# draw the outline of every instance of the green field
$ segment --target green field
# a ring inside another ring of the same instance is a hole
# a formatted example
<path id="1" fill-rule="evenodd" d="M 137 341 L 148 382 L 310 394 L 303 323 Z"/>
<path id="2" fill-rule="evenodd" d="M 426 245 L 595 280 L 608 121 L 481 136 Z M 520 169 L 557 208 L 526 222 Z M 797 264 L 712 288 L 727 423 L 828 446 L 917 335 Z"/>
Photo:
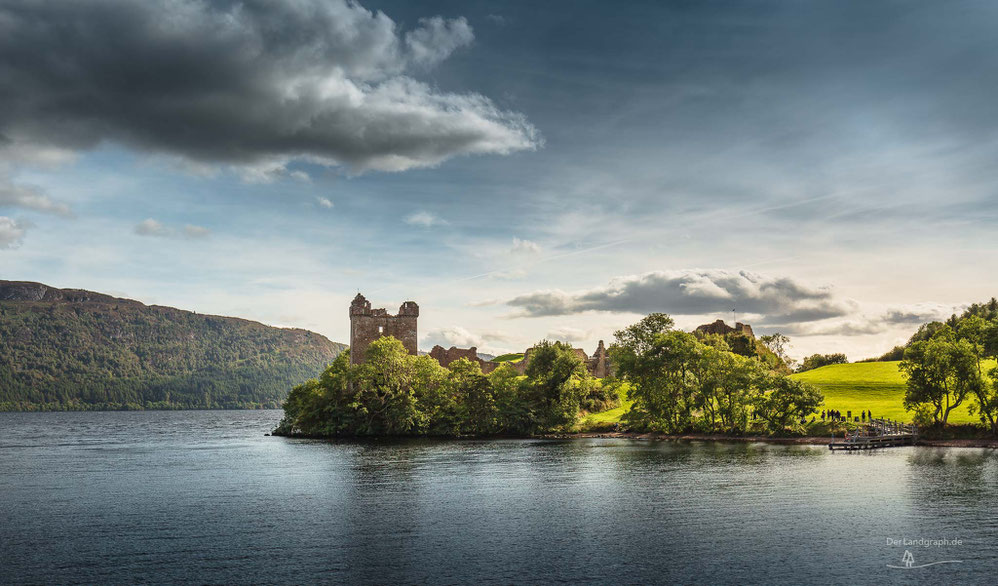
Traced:
<path id="1" fill-rule="evenodd" d="M 899 362 L 872 362 L 832 365 L 793 375 L 792 378 L 808 382 L 817 386 L 825 397 L 825 404 L 818 410 L 835 409 L 845 414 L 850 411 L 857 415 L 864 410 L 871 411 L 873 416 L 908 422 L 912 414 L 905 411 L 903 405 L 905 381 L 898 369 Z M 588 415 L 583 421 L 583 427 L 617 423 L 632 403 L 623 397 L 622 407 Z M 973 400 L 969 397 L 962 405 L 951 413 L 949 423 L 979 423 L 979 418 L 969 415 L 967 407 Z M 989 369 L 996 366 L 992 360 L 984 368 Z"/>
<path id="2" fill-rule="evenodd" d="M 904 410 L 903 403 L 905 380 L 898 368 L 899 362 L 894 361 L 830 365 L 791 376 L 793 378 L 813 384 L 819 388 L 825 397 L 824 409 L 836 409 L 844 414 L 851 410 L 854 415 L 864 410 L 872 411 L 873 416 L 910 422 L 912 414 Z M 978 423 L 979 419 L 969 414 L 966 407 L 973 399 L 967 398 L 964 403 L 950 414 L 949 423 Z M 994 362 L 985 367 L 991 369 Z"/>
<path id="3" fill-rule="evenodd" d="M 523 359 L 523 353 L 509 353 L 493 358 L 492 362 L 498 363 L 507 362 L 513 363 L 514 362 L 518 362 Z"/>

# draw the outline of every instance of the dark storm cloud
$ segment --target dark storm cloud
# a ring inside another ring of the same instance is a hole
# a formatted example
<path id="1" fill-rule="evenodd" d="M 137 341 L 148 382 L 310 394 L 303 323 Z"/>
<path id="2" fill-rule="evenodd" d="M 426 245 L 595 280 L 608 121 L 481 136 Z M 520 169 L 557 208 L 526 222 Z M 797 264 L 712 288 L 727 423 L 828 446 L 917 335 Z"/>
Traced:
<path id="1" fill-rule="evenodd" d="M 109 140 L 142 150 L 176 156 L 198 164 L 232 164 L 265 174 L 279 172 L 291 160 L 391 171 L 433 165 L 456 155 L 509 152 L 536 147 L 540 138 L 521 114 L 500 110 L 488 98 L 475 94 L 443 93 L 406 75 L 415 66 L 426 70 L 474 39 L 466 19 L 427 18 L 404 35 L 387 15 L 342 1 L 305 0 L 279 3 L 256 0 L 229 2 L 96 0 L 42 2 L 11 0 L 0 6 L 0 133 L 8 150 L 89 149 Z"/>
<path id="2" fill-rule="evenodd" d="M 765 316 L 763 323 L 782 323 L 788 321 L 812 321 L 847 315 L 852 309 L 849 304 L 835 298 L 830 290 L 809 287 L 785 277 L 776 278 L 743 271 L 737 272 L 712 269 L 701 270 L 659 271 L 614 279 L 608 286 L 584 292 L 540 291 L 520 296 L 508 301 L 507 305 L 521 309 L 517 316 L 532 317 L 566 315 L 592 311 L 641 313 L 662 312 L 678 315 L 691 315 L 727 312 L 733 309 L 740 313 L 760 314 Z"/>

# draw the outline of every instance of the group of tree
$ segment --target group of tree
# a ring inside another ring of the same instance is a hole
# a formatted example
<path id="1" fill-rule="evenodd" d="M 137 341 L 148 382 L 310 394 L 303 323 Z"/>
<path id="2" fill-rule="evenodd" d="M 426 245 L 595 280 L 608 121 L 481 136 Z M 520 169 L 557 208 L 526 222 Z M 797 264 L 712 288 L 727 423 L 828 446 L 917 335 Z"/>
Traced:
<path id="1" fill-rule="evenodd" d="M 804 358 L 796 368 L 796 373 L 804 372 L 829 365 L 838 364 L 847 364 L 848 360 L 845 354 L 841 353 L 825 354 L 820 354 L 816 353 Z"/>
<path id="2" fill-rule="evenodd" d="M 533 349 L 524 377 L 506 362 L 486 376 L 476 362 L 460 359 L 445 367 L 429 356 L 414 356 L 407 353 L 401 342 L 392 337 L 383 337 L 367 346 L 362 364 L 350 365 L 347 351 L 340 355 L 320 377 L 294 387 L 284 405 L 285 416 L 274 433 L 280 435 L 302 435 L 318 437 L 353 436 L 458 436 L 503 434 L 524 435 L 569 429 L 577 422 L 581 412 L 601 410 L 620 404 L 615 380 L 593 378 L 569 345 L 558 342 L 542 342 Z"/>
<path id="3" fill-rule="evenodd" d="M 998 368 L 985 369 L 985 360 L 998 358 L 998 315 L 993 310 L 987 319 L 977 312 L 962 316 L 952 324 L 948 323 L 932 328 L 931 334 L 919 337 L 906 347 L 900 367 L 907 377 L 904 407 L 914 412 L 916 423 L 945 425 L 952 411 L 968 401 L 970 413 L 978 415 L 994 434 L 998 435 Z"/>
<path id="4" fill-rule="evenodd" d="M 477 363 L 461 359 L 444 368 L 430 356 L 410 356 L 398 340 L 386 336 L 367 346 L 362 363 L 352 366 L 346 353 L 338 357 L 320 377 L 294 387 L 284 405 L 285 415 L 275 434 L 323 437 L 381 435 L 425 435 L 448 436 L 505 434 L 524 435 L 573 430 L 585 412 L 601 411 L 618 405 L 621 388 L 634 403 L 623 420 L 629 429 L 675 433 L 693 431 L 745 432 L 752 428 L 778 434 L 793 430 L 823 402 L 816 388 L 790 379 L 755 356 L 749 357 L 732 352 L 723 336 L 699 337 L 673 329 L 673 320 L 665 314 L 653 314 L 616 334 L 616 341 L 609 349 L 613 375 L 600 379 L 592 377 L 570 345 L 546 340 L 533 348 L 523 376 L 507 363 L 484 375 Z"/>
<path id="5" fill-rule="evenodd" d="M 824 400 L 816 387 L 788 378 L 782 371 L 770 369 L 763 361 L 732 352 L 723 337 L 715 336 L 697 336 L 673 329 L 673 320 L 666 314 L 651 314 L 636 324 L 617 332 L 615 342 L 609 350 L 616 376 L 629 383 L 628 397 L 635 402 L 623 418 L 632 428 L 669 433 L 702 432 L 744 433 L 758 427 L 772 434 L 798 431 L 802 421 L 814 413 Z"/>
<path id="6" fill-rule="evenodd" d="M 707 334 L 694 330 L 693 335 L 700 341 L 710 345 L 722 344 L 731 353 L 757 361 L 765 368 L 772 371 L 788 374 L 792 371 L 793 361 L 788 355 L 789 343 L 789 338 L 779 333 L 756 338 L 739 331 L 732 332 L 725 334 Z"/>

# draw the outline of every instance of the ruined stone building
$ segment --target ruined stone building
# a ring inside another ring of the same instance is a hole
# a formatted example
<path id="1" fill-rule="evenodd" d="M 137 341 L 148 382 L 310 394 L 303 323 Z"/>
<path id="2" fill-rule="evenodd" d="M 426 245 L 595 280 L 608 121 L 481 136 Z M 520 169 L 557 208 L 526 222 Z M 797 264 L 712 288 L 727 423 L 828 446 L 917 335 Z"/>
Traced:
<path id="1" fill-rule="evenodd" d="M 419 313 L 419 306 L 414 301 L 406 301 L 400 307 L 397 315 L 391 315 L 383 308 L 372 309 L 371 303 L 359 292 L 352 302 L 349 311 L 351 328 L 350 341 L 350 364 L 359 364 L 363 362 L 366 349 L 370 343 L 384 336 L 393 336 L 401 341 L 408 353 L 414 355 L 418 354 L 417 335 L 417 320 Z"/>
<path id="2" fill-rule="evenodd" d="M 391 315 L 383 308 L 372 309 L 371 303 L 359 292 L 352 302 L 349 311 L 351 328 L 350 339 L 350 364 L 359 364 L 363 362 L 366 349 L 370 343 L 384 336 L 392 336 L 400 340 L 408 353 L 414 355 L 418 355 L 417 322 L 420 308 L 414 301 L 406 301 L 400 307 L 397 315 Z M 478 356 L 477 347 L 466 348 L 453 347 L 446 349 L 438 345 L 429 352 L 429 356 L 437 360 L 443 366 L 447 367 L 453 362 L 463 358 L 478 363 L 484 373 L 490 373 L 501 364 L 485 360 Z M 603 378 L 609 374 L 609 362 L 604 344 L 601 339 L 595 352 L 591 357 L 578 347 L 572 349 L 593 376 Z M 533 348 L 525 350 L 523 359 L 510 365 L 521 374 L 524 374 Z"/>
<path id="3" fill-rule="evenodd" d="M 733 333 L 741 333 L 751 338 L 755 338 L 751 325 L 736 322 L 734 327 L 727 325 L 721 318 L 712 323 L 701 325 L 697 327 L 694 333 L 705 334 L 712 334 L 727 335 Z"/>
<path id="4" fill-rule="evenodd" d="M 464 358 L 473 362 L 477 362 L 481 368 L 483 373 L 487 374 L 497 368 L 499 364 L 490 361 L 486 361 L 478 356 L 477 351 L 477 347 L 472 347 L 468 349 L 457 348 L 453 346 L 446 350 L 442 346 L 436 345 L 429 351 L 429 356 L 437 360 L 441 366 L 448 367 L 451 363 Z"/>
<path id="5" fill-rule="evenodd" d="M 603 340 L 600 340 L 597 348 L 591 357 L 582 348 L 572 348 L 573 352 L 582 362 L 592 376 L 599 378 L 604 378 L 610 374 L 610 366 L 607 352 L 605 348 Z M 532 352 L 534 348 L 528 348 L 524 353 L 523 359 L 510 365 L 520 374 L 525 374 L 526 369 L 529 364 Z"/>

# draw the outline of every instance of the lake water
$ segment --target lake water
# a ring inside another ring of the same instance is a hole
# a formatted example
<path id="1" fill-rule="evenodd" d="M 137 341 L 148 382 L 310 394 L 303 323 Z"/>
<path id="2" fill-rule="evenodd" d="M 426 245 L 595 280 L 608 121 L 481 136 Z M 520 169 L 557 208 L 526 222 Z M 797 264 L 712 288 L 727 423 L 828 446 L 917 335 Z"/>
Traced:
<path id="1" fill-rule="evenodd" d="M 998 452 L 976 449 L 899 448 L 860 454 L 830 453 L 825 447 L 636 441 L 618 439 L 554 440 L 325 442 L 264 437 L 281 416 L 277 411 L 0 414 L 0 583 L 155 583 L 184 581 L 200 583 L 682 583 L 686 584 L 877 583 L 995 584 L 998 562 Z M 887 539 L 960 539 L 960 545 L 887 545 Z M 911 551 L 914 567 L 941 561 L 961 561 L 899 570 L 905 550 Z"/>

